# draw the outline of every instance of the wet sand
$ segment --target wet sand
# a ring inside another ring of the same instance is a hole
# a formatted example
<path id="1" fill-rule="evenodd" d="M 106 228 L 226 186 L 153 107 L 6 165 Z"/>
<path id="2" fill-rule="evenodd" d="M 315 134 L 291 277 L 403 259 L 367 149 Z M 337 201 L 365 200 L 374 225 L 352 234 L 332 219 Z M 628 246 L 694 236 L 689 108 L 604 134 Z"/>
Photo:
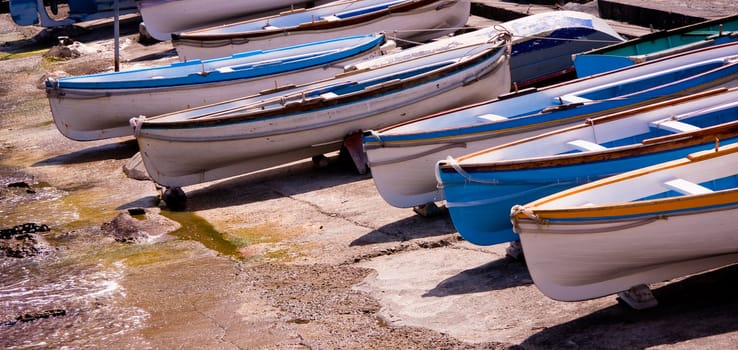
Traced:
<path id="1" fill-rule="evenodd" d="M 738 341 L 738 268 L 730 267 L 651 286 L 660 306 L 639 312 L 621 304 L 612 296 L 570 304 L 549 299 L 537 291 L 523 262 L 505 257 L 505 245 L 480 247 L 461 240 L 447 215 L 428 218 L 387 205 L 378 195 L 369 175 L 360 175 L 334 154 L 326 167 L 316 168 L 308 160 L 270 171 L 185 188 L 188 198 L 185 212 L 173 213 L 159 206 L 158 190 L 151 181 L 129 179 L 121 169 L 138 149 L 132 137 L 90 142 L 66 140 L 54 127 L 42 83 L 46 77 L 108 71 L 112 69 L 112 28 L 48 30 L 15 27 L 7 14 L 0 14 L 0 159 L 0 229 L 28 222 L 48 225 L 51 230 L 35 234 L 42 248 L 39 254 L 22 259 L 0 256 L 0 348 L 38 347 L 163 349 L 176 348 L 271 349 L 554 349 L 572 348 L 623 349 L 665 348 L 676 349 L 732 348 Z M 135 21 L 123 26 L 122 68 L 169 63 L 175 59 L 169 42 L 146 46 L 138 43 Z M 42 57 L 62 33 L 80 42 L 80 56 L 66 61 Z M 133 208 L 143 209 L 145 214 L 129 215 Z M 13 183 L 27 183 L 29 187 L 8 187 Z"/>

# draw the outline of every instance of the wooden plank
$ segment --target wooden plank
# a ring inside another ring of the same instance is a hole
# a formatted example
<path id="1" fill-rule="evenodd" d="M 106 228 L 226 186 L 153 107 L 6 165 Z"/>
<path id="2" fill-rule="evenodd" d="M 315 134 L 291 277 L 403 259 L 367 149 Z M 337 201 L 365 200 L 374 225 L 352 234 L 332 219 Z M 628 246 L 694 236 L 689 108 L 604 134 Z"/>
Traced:
<path id="1" fill-rule="evenodd" d="M 669 189 L 678 192 L 682 194 L 687 195 L 705 194 L 714 192 L 708 188 L 684 179 L 678 178 L 676 179 L 664 182 L 664 186 Z"/>
<path id="2" fill-rule="evenodd" d="M 603 146 L 593 142 L 587 140 L 577 139 L 578 140 L 573 140 L 566 143 L 566 144 L 571 146 L 581 151 L 600 151 L 607 150 L 607 148 Z"/>

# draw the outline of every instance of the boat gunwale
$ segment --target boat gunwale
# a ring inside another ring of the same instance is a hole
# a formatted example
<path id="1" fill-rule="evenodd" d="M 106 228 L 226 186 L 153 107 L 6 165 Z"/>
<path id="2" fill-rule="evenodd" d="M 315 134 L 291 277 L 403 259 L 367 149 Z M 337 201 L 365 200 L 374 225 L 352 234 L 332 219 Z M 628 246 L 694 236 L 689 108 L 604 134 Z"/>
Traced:
<path id="1" fill-rule="evenodd" d="M 589 151 L 578 153 L 570 153 L 532 158 L 514 159 L 483 163 L 458 164 L 465 172 L 472 173 L 477 172 L 510 171 L 549 168 L 614 160 L 636 156 L 642 156 L 694 146 L 704 145 L 715 143 L 715 139 L 724 140 L 738 138 L 738 120 L 719 124 L 693 131 L 642 140 L 640 143 L 610 148 L 599 151 Z M 444 172 L 452 173 L 456 171 L 453 166 L 445 162 L 439 163 L 439 169 Z"/>
<path id="2" fill-rule="evenodd" d="M 619 72 L 640 67 L 648 67 L 661 62 L 691 54 L 701 53 L 706 51 L 719 50 L 723 48 L 734 46 L 738 50 L 738 42 L 734 42 L 698 49 L 690 52 L 680 53 L 673 56 L 661 58 L 639 64 L 610 71 L 596 74 L 552 85 L 542 88 L 525 89 L 508 93 L 502 98 L 498 97 L 483 101 L 431 114 L 375 130 L 364 135 L 373 138 L 372 134 L 379 134 L 386 133 L 398 128 L 422 121 L 431 119 L 445 115 L 469 110 L 499 101 L 506 100 L 533 93 L 540 93 L 544 94 L 550 91 L 566 86 L 596 79 L 601 79 L 606 76 L 611 76 Z M 381 136 L 389 138 L 422 134 L 426 133 L 426 131 L 415 131 L 404 133 L 383 135 Z M 387 146 L 384 141 L 364 139 L 365 146 L 376 147 L 383 147 Z M 401 141 L 393 141 L 398 143 L 397 147 L 401 147 Z M 450 130 L 454 128 L 446 128 Z"/>
<path id="3" fill-rule="evenodd" d="M 639 44 L 645 42 L 660 39 L 674 35 L 680 35 L 705 27 L 715 25 L 719 25 L 727 21 L 734 22 L 738 22 L 738 14 L 734 14 L 684 26 L 648 33 L 637 38 L 614 44 L 605 46 L 580 53 L 579 53 L 574 56 L 583 55 L 581 56 L 588 55 L 599 54 L 608 55 L 607 52 Z"/>
<path id="4" fill-rule="evenodd" d="M 495 63 L 489 66 L 485 71 L 493 71 L 506 61 L 507 45 L 503 42 L 487 44 L 491 46 L 471 56 L 459 56 L 464 59 L 430 71 L 375 88 L 364 89 L 358 92 L 351 93 L 327 100 L 320 98 L 315 98 L 298 101 L 290 101 L 279 108 L 260 111 L 248 111 L 234 115 L 197 119 L 190 119 L 178 121 L 161 121 L 168 116 L 183 112 L 182 111 L 146 118 L 141 125 L 141 129 L 194 128 L 215 126 L 265 120 L 271 117 L 287 118 L 296 113 L 314 111 L 317 104 L 324 108 L 330 108 L 336 105 L 349 103 L 399 90 L 424 84 L 476 66 L 497 56 Z M 302 85 L 306 87 L 316 82 Z M 190 110 L 208 107 L 202 106 Z M 321 82 L 331 81 L 329 78 Z"/>
<path id="5" fill-rule="evenodd" d="M 223 73 L 217 70 L 241 64 L 242 63 L 225 64 L 212 67 L 207 71 L 174 76 L 163 79 L 155 79 L 148 77 L 136 79 L 117 80 L 113 83 L 124 83 L 128 86 L 123 87 L 95 86 L 106 81 L 75 82 L 74 79 L 84 79 L 150 72 L 174 70 L 185 67 L 196 67 L 218 61 L 225 62 L 238 59 L 238 54 L 227 57 L 205 60 L 196 60 L 176 63 L 164 66 L 150 67 L 119 72 L 108 72 L 79 76 L 66 77 L 58 79 L 47 79 L 45 83 L 47 93 L 54 91 L 61 93 L 74 93 L 81 90 L 88 91 L 94 94 L 97 90 L 109 90 L 117 92 L 132 89 L 144 89 L 149 90 L 166 89 L 191 85 L 202 85 L 260 78 L 267 76 L 288 73 L 292 71 L 309 69 L 338 62 L 368 53 L 380 47 L 386 41 L 386 36 L 381 33 L 338 38 L 357 42 L 348 47 L 328 49 L 321 51 L 316 55 L 289 62 L 300 66 L 296 70 L 292 67 L 257 74 L 253 74 L 254 68 Z M 253 50 L 239 54 L 251 57 L 259 57 L 262 53 L 287 52 L 289 48 L 308 48 L 312 45 L 297 45 L 273 50 Z M 209 76 L 213 73 L 217 74 L 218 78 L 199 82 L 186 81 L 193 76 Z M 157 82 L 168 81 L 170 85 L 148 85 L 152 81 Z M 68 82 L 75 85 L 93 85 L 89 87 L 79 86 L 63 86 Z M 320 45 L 329 41 L 310 43 Z M 259 62 L 254 62 L 249 64 L 256 67 Z M 131 95 L 141 91 L 130 91 Z M 105 91 L 96 93 L 104 96 Z"/>
<path id="6" fill-rule="evenodd" d="M 677 203 L 688 203 L 681 206 L 695 205 L 695 200 L 707 201 L 716 196 L 723 196 L 732 197 L 730 202 L 737 203 L 738 188 L 722 190 L 704 194 L 685 195 L 632 202 L 624 202 L 597 204 L 585 206 L 571 206 L 555 208 L 542 208 L 542 206 L 552 202 L 597 188 L 634 179 L 638 177 L 679 167 L 693 165 L 703 161 L 738 152 L 738 142 L 720 147 L 716 150 L 707 150 L 693 153 L 685 157 L 622 173 L 581 185 L 549 195 L 524 205 L 510 214 L 514 220 L 522 220 L 527 218 L 533 220 L 544 220 L 564 218 L 578 218 L 601 216 L 621 216 L 625 213 L 631 213 L 628 215 L 639 215 L 639 213 L 647 213 L 662 212 L 666 209 L 673 210 L 678 207 Z M 711 206 L 729 202 L 723 199 L 713 200 Z M 648 207 L 660 209 L 648 211 Z"/>
<path id="7" fill-rule="evenodd" d="M 409 133 L 383 135 L 373 131 L 365 131 L 363 142 L 365 149 L 413 147 L 432 144 L 469 142 L 490 137 L 517 133 L 521 130 L 532 130 L 570 123 L 576 120 L 585 120 L 647 105 L 691 94 L 715 87 L 728 80 L 735 80 L 738 72 L 721 74 L 719 78 L 692 85 L 686 89 L 678 90 L 668 94 L 649 97 L 645 97 L 637 102 L 581 113 L 581 109 L 590 106 L 607 106 L 604 104 L 638 95 L 649 96 L 652 92 L 666 89 L 671 90 L 674 86 L 718 72 L 727 71 L 738 68 L 738 60 L 679 80 L 623 95 L 601 100 L 589 105 L 575 104 L 561 105 L 567 107 L 575 107 L 561 110 L 546 110 L 518 116 L 497 122 L 478 123 L 431 130 L 433 131 L 422 130 Z M 450 131 L 455 132 L 447 135 L 412 139 L 407 137 L 417 135 L 439 134 Z M 580 112 L 561 118 L 550 118 L 551 113 L 567 113 L 571 111 Z M 534 118 L 546 118 L 539 122 L 524 123 Z M 446 111 L 439 115 L 443 115 L 453 113 Z M 461 110 L 470 107 L 465 105 Z M 394 124 L 391 128 L 398 127 Z"/>
<path id="8" fill-rule="evenodd" d="M 441 0 L 410 0 L 368 13 L 332 21 L 324 20 L 300 23 L 292 26 L 272 29 L 252 30 L 242 32 L 211 34 L 203 33 L 214 27 L 179 33 L 172 33 L 172 41 L 174 45 L 196 46 L 200 47 L 221 46 L 233 43 L 248 42 L 249 39 L 259 38 L 281 33 L 286 35 L 290 33 L 308 31 L 334 29 L 367 22 L 380 18 L 387 17 L 392 14 L 399 14 L 408 13 L 440 1 Z M 250 22 L 256 22 L 268 19 L 280 17 L 280 14 L 253 20 L 234 23 L 218 27 L 235 26 Z M 329 4 L 323 5 L 327 8 L 331 5 L 338 6 L 343 4 Z M 451 0 L 455 2 L 462 2 L 468 0 Z"/>

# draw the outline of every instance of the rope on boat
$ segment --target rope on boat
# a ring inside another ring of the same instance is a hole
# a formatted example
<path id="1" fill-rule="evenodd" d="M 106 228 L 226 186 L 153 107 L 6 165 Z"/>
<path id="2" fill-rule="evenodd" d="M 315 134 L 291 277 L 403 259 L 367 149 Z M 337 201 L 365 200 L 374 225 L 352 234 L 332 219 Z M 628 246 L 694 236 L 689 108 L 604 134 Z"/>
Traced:
<path id="1" fill-rule="evenodd" d="M 441 161 L 449 165 L 458 173 L 467 180 L 469 181 L 473 181 L 469 173 L 466 172 L 460 165 L 456 160 L 456 159 L 451 156 L 447 156 L 446 160 Z M 437 171 L 436 175 L 439 186 L 439 188 L 442 183 L 440 176 Z"/>
<path id="2" fill-rule="evenodd" d="M 142 125 L 146 118 L 143 114 L 138 117 L 130 118 L 129 123 L 133 129 L 133 133 L 136 137 L 140 136 L 141 129 Z"/>
<path id="3" fill-rule="evenodd" d="M 385 144 L 383 139 L 381 138 L 379 133 L 377 131 L 373 130 L 369 130 L 370 135 L 374 136 L 377 140 L 382 148 Z"/>
<path id="4" fill-rule="evenodd" d="M 510 217 L 514 228 L 518 228 L 518 224 L 517 215 L 522 214 L 532 219 L 537 223 L 542 223 L 543 221 L 536 213 L 522 205 L 514 205 L 510 211 Z"/>

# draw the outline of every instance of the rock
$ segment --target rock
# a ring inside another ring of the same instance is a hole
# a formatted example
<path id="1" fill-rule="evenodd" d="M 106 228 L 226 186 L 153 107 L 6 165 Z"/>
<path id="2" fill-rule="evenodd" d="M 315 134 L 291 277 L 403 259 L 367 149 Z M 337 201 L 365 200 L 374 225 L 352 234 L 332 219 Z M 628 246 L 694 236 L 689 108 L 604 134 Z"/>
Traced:
<path id="1" fill-rule="evenodd" d="M 27 313 L 16 317 L 16 320 L 20 322 L 29 322 L 40 319 L 45 318 L 53 317 L 62 316 L 66 315 L 66 310 L 60 309 L 51 309 L 53 310 L 48 310 L 40 312 L 34 313 Z"/>
<path id="2" fill-rule="evenodd" d="M 57 45 L 50 48 L 43 56 L 43 57 L 66 58 L 75 58 L 80 57 L 80 53 L 78 50 L 70 48 L 66 46 L 62 45 Z"/>
<path id="3" fill-rule="evenodd" d="M 144 231 L 142 222 L 133 218 L 129 215 L 125 213 L 119 213 L 111 222 L 102 224 L 101 229 L 114 237 L 115 241 L 123 243 L 134 243 L 149 236 L 147 232 Z"/>
<path id="4" fill-rule="evenodd" d="M 138 180 L 151 180 L 146 170 L 140 153 L 136 153 L 129 159 L 123 167 L 123 172 L 130 178 Z"/>
<path id="5" fill-rule="evenodd" d="M 30 188 L 30 185 L 27 183 L 23 181 L 19 181 L 21 182 L 16 182 L 10 183 L 6 186 L 9 188 Z"/>
<path id="6" fill-rule="evenodd" d="M 8 229 L 4 229 L 0 230 L 0 250 L 6 257 L 19 258 L 24 258 L 38 256 L 49 250 L 48 245 L 43 238 L 36 233 L 49 231 L 48 225 L 37 225 L 33 223 L 27 223 L 22 225 L 18 225 Z"/>

